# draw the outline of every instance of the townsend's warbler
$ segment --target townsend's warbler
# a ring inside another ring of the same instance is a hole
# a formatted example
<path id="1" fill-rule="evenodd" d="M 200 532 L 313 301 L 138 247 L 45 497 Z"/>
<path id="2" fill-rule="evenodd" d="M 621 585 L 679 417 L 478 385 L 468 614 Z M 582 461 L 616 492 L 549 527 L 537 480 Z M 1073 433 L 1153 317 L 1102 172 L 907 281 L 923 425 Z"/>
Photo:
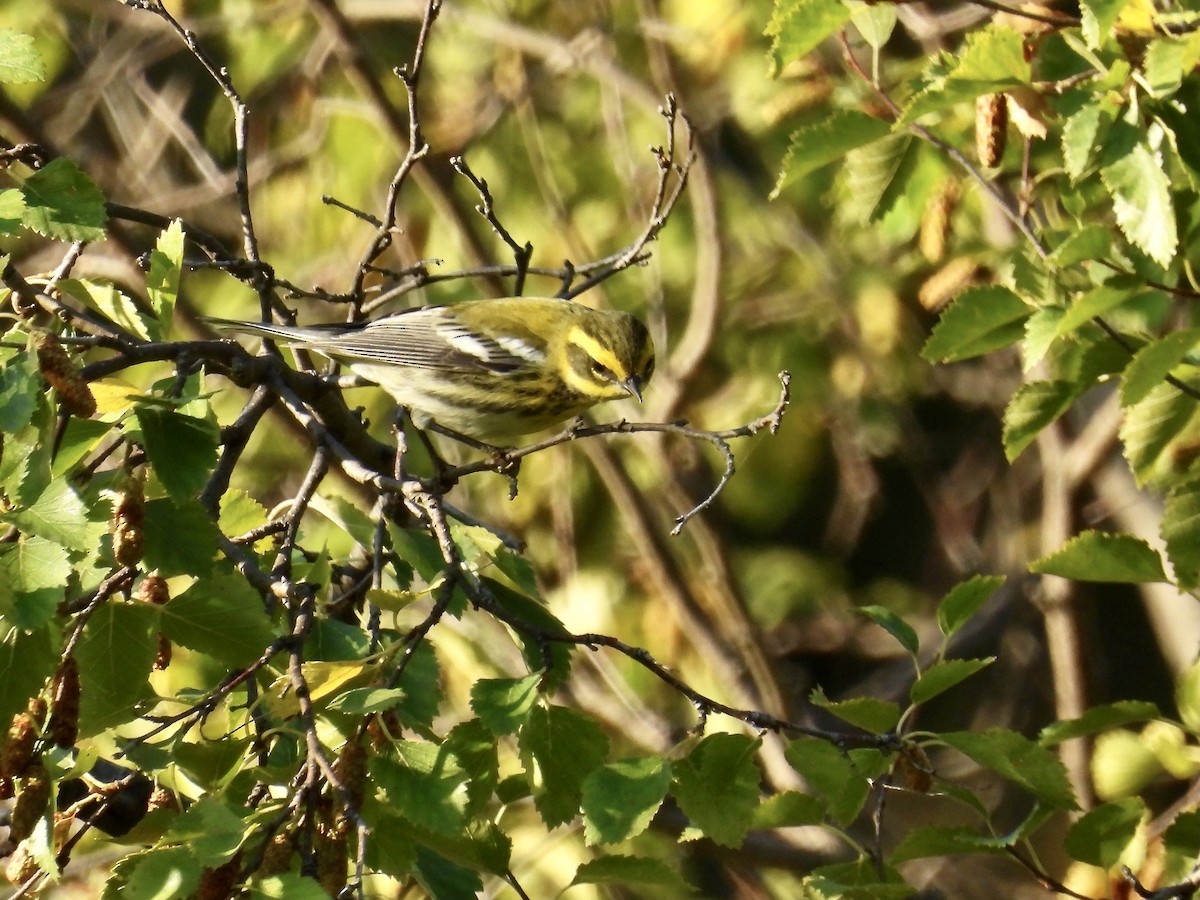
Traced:
<path id="1" fill-rule="evenodd" d="M 424 428 L 431 420 L 453 431 L 493 441 L 530 433 L 568 419 L 601 402 L 632 395 L 638 400 L 655 367 L 654 349 L 645 325 L 626 312 L 595 310 L 566 299 L 511 297 L 413 309 L 358 324 L 301 327 L 252 322 L 210 320 L 222 330 L 277 339 L 291 346 L 312 350 L 347 365 L 351 372 L 379 385 L 412 413 L 417 425 Z"/>

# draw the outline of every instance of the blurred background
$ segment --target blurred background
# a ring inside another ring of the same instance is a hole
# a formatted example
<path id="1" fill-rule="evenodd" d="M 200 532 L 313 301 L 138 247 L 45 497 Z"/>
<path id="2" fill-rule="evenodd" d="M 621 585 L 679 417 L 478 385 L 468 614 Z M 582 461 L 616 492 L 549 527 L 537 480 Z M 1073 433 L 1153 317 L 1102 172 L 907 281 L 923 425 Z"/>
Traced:
<path id="1" fill-rule="evenodd" d="M 693 129 L 696 158 L 686 191 L 644 264 L 622 272 L 581 297 L 588 304 L 630 310 L 647 320 L 659 348 L 659 368 L 643 407 L 602 407 L 599 419 L 685 419 L 701 429 L 734 428 L 770 412 L 779 393 L 778 372 L 791 371 L 791 402 L 779 433 L 735 440 L 737 473 L 714 506 L 671 537 L 673 520 L 708 495 L 723 464 L 708 445 L 643 434 L 572 443 L 526 460 L 514 501 L 501 477 L 476 475 L 450 496 L 453 503 L 523 542 L 551 608 L 574 632 L 605 632 L 646 648 L 696 688 L 729 704 L 828 725 L 805 699 L 818 686 L 829 696 L 903 697 L 914 672 L 897 644 L 852 609 L 882 603 L 931 636 L 933 604 L 956 582 L 981 572 L 1012 576 L 961 644 L 961 655 L 999 655 L 995 667 L 938 700 L 923 726 L 968 729 L 1000 724 L 1031 734 L 1061 713 L 1056 693 L 1076 692 L 1090 703 L 1137 697 L 1171 708 L 1173 676 L 1191 659 L 1197 623 L 1172 600 L 1113 587 L 1053 598 L 1023 575 L 1025 564 L 1062 542 L 1045 531 L 1048 510 L 1077 527 L 1112 524 L 1145 536 L 1156 529 L 1155 504 L 1135 490 L 1119 458 L 1111 402 L 1094 397 L 1010 466 L 1002 450 L 999 413 L 1022 377 L 1018 359 L 1006 353 L 936 368 L 918 356 L 938 312 L 960 287 L 985 279 L 1016 240 L 984 196 L 945 158 L 914 156 L 905 197 L 886 204 L 831 168 L 789 184 L 769 200 L 793 129 L 842 108 L 870 109 L 874 101 L 831 44 L 771 78 L 763 32 L 773 8 L 766 0 L 448 0 L 431 36 L 417 102 L 430 151 L 399 199 L 400 234 L 384 263 L 400 271 L 424 261 L 432 275 L 513 261 L 475 207 L 480 196 L 448 163 L 459 155 L 489 184 L 499 219 L 539 266 L 579 265 L 621 250 L 644 230 L 659 174 L 652 148 L 668 140 L 660 107 L 672 92 Z M 280 277 L 305 290 L 346 291 L 372 229 L 335 203 L 377 213 L 406 144 L 405 91 L 391 70 L 410 58 L 424 3 L 392 0 L 201 0 L 168 4 L 229 74 L 250 109 L 249 176 L 261 254 Z M 46 82 L 0 93 L 0 135 L 37 142 L 75 160 L 112 201 L 183 219 L 240 248 L 229 102 L 159 19 L 108 0 L 10 0 L 0 4 L 0 26 L 32 33 L 51 73 Z M 615 757 L 668 747 L 696 723 L 689 704 L 622 659 L 582 652 L 563 695 L 611 727 Z M 688 873 L 708 897 L 782 896 L 812 862 L 837 858 L 837 844 L 800 829 L 723 857 L 710 844 L 689 845 Z M 887 81 L 899 82 L 992 13 L 969 3 L 899 4 L 899 24 L 886 52 Z M 294 493 L 305 472 L 308 447 L 262 434 L 235 482 L 269 507 Z M 1045 896 L 1012 863 L 928 862 L 931 896 Z M 258 303 L 249 290 L 224 274 L 200 270 L 185 275 L 177 338 L 200 336 L 197 315 L 254 318 Z M 153 245 L 154 231 L 118 222 L 109 241 L 88 248 L 76 270 L 137 290 L 136 257 Z M 446 654 L 452 700 L 480 676 L 509 671 L 489 651 L 488 629 L 465 618 Z M 513 282 L 485 272 L 408 291 L 391 308 L 510 294 Z M 1075 670 L 1051 669 L 1045 610 L 1080 649 Z M 32 243 L 5 247 L 27 272 L 55 265 L 62 254 Z M 384 396 L 367 388 L 352 395 L 386 438 L 391 414 Z M 1069 494 L 1046 491 L 1046 472 L 1084 465 Z M 313 299 L 293 300 L 302 321 L 336 320 L 338 312 Z M 768 737 L 765 778 L 785 785 L 792 776 Z M 966 148 L 974 138 L 970 109 L 941 133 Z M 246 398 L 215 381 L 228 421 Z M 531 275 L 525 293 L 555 294 L 560 282 Z M 1019 144 L 1001 164 L 1000 180 L 1020 168 Z M 166 370 L 134 370 L 148 385 Z"/>

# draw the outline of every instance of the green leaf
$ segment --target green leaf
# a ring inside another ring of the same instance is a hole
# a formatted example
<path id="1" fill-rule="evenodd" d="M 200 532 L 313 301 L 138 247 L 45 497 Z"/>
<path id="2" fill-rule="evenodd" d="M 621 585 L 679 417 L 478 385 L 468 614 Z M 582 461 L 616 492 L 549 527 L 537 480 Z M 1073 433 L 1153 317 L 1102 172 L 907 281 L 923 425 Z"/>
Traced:
<path id="1" fill-rule="evenodd" d="M 400 706 L 406 700 L 406 692 L 399 689 L 367 688 L 356 688 L 337 694 L 326 706 L 327 710 L 356 715 L 366 715 L 386 711 Z"/>
<path id="2" fill-rule="evenodd" d="M 518 620 L 544 633 L 566 635 L 568 630 L 546 607 L 536 600 L 511 588 L 507 585 L 487 577 L 480 580 L 504 611 Z M 560 642 L 550 642 L 547 654 L 547 642 L 538 637 L 521 635 L 524 660 L 531 671 L 538 671 L 547 666 L 547 655 L 550 661 L 548 670 L 543 671 L 541 685 L 542 691 L 551 691 L 565 682 L 570 673 L 571 645 Z"/>
<path id="3" fill-rule="evenodd" d="M 1135 583 L 1158 582 L 1166 580 L 1159 554 L 1141 539 L 1125 533 L 1112 533 L 1087 530 L 1073 537 L 1057 551 L 1030 564 L 1030 572 L 1054 575 L 1074 580 L 1094 582 Z"/>
<path id="4" fill-rule="evenodd" d="M 1029 84 L 1031 79 L 1029 62 L 1025 59 L 1022 35 L 1009 28 L 989 27 L 970 34 L 955 59 L 953 68 L 940 77 L 934 78 L 926 88 L 916 94 L 902 112 L 899 123 L 910 124 L 926 115 L 973 101 L 980 95 L 994 93 Z"/>
<path id="5" fill-rule="evenodd" d="M 1112 35 L 1113 28 L 1122 10 L 1127 4 L 1129 0 L 1081 0 L 1080 9 L 1082 20 L 1082 32 L 1089 48 L 1097 51 Z"/>
<path id="6" fill-rule="evenodd" d="M 24 224 L 39 234 L 55 240 L 72 241 L 97 241 L 105 239 L 107 218 L 104 196 L 90 179 L 70 160 L 58 157 L 33 174 L 22 186 L 26 205 Z"/>
<path id="7" fill-rule="evenodd" d="M 1162 166 L 1161 158 L 1139 143 L 1122 158 L 1101 170 L 1101 179 L 1112 197 L 1114 213 L 1119 226 L 1129 242 L 1163 267 L 1168 266 L 1178 247 L 1175 213 L 1170 191 L 1170 181 Z"/>
<path id="8" fill-rule="evenodd" d="M 953 362 L 975 357 L 1012 344 L 1021 339 L 1023 322 L 1029 317 L 1031 310 L 1019 296 L 1006 288 L 996 285 L 969 288 L 959 295 L 944 312 L 921 351 L 922 358 L 932 362 Z"/>
<path id="9" fill-rule="evenodd" d="M 149 678 L 157 650 L 157 610 L 145 604 L 133 604 L 110 601 L 97 609 L 88 620 L 75 653 L 79 668 L 81 686 L 80 733 L 85 737 L 97 734 L 106 728 L 130 721 L 139 703 L 153 696 Z"/>
<path id="10" fill-rule="evenodd" d="M 467 777 L 466 788 L 469 801 L 467 812 L 472 817 L 483 813 L 486 805 L 491 799 L 499 783 L 499 762 L 496 736 L 477 718 L 457 724 L 447 735 L 444 741 L 445 747 L 452 753 Z"/>
<path id="11" fill-rule="evenodd" d="M 61 640 L 57 629 L 49 625 L 29 632 L 11 627 L 11 623 L 3 623 L 8 626 L 0 631 L 0 722 L 9 723 L 15 713 L 25 709 L 28 699 L 38 693 L 57 667 L 61 650 Z"/>
<path id="12" fill-rule="evenodd" d="M 847 826 L 856 819 L 868 795 L 868 778 L 854 766 L 849 757 L 832 744 L 816 738 L 804 738 L 789 743 L 785 752 L 786 759 L 793 768 L 802 775 L 816 796 L 820 798 L 831 816 L 841 825 Z"/>
<path id="13" fill-rule="evenodd" d="M 519 679 L 480 679 L 471 687 L 471 708 L 492 733 L 499 736 L 513 733 L 525 722 L 538 697 L 541 674 L 535 674 Z"/>
<path id="14" fill-rule="evenodd" d="M 250 884 L 250 897 L 254 900 L 329 900 L 329 895 L 313 878 L 288 872 L 254 880 Z"/>
<path id="15" fill-rule="evenodd" d="M 1006 458 L 1012 463 L 1042 430 L 1069 409 L 1076 396 L 1076 385 L 1066 381 L 1054 380 L 1050 381 L 1037 381 L 1021 385 L 1011 399 L 1004 412 L 1003 440 Z"/>
<path id="16" fill-rule="evenodd" d="M 922 826 L 909 831 L 888 858 L 890 862 L 897 865 L 914 859 L 974 853 L 1003 853 L 1014 842 L 1008 838 L 980 834 L 968 828 L 959 826 Z"/>
<path id="17" fill-rule="evenodd" d="M 1165 337 L 1151 342 L 1138 350 L 1124 370 L 1121 377 L 1120 400 L 1123 407 L 1130 406 L 1146 398 L 1153 389 L 1161 384 L 1166 376 L 1175 368 L 1200 341 L 1200 328 L 1192 328 L 1173 332 Z"/>
<path id="18" fill-rule="evenodd" d="M 1056 337 L 1063 337 L 1075 331 L 1082 326 L 1091 322 L 1096 318 L 1124 304 L 1139 301 L 1156 292 L 1143 290 L 1131 279 L 1114 279 L 1075 298 L 1058 324 Z"/>
<path id="19" fill-rule="evenodd" d="M 383 793 L 386 804 L 410 822 L 438 834 L 455 836 L 466 826 L 465 809 L 466 794 L 460 789 L 465 781 L 465 775 L 454 756 L 445 747 L 423 742 L 403 741 L 396 745 L 400 761 L 380 756 L 373 757 L 370 763 L 371 783 Z"/>
<path id="20" fill-rule="evenodd" d="M 57 543 L 41 538 L 22 535 L 15 544 L 0 548 L 0 606 L 8 623 L 26 631 L 31 631 L 49 623 L 55 618 L 58 606 L 65 597 L 65 586 L 73 570 L 66 549 Z M 11 606 L 4 596 L 11 591 Z"/>
<path id="21" fill-rule="evenodd" d="M 602 763 L 608 751 L 608 738 L 595 720 L 576 710 L 560 706 L 536 707 L 520 731 L 519 739 L 522 752 L 531 755 L 536 760 L 541 779 L 540 789 L 535 793 L 535 804 L 544 822 L 552 828 L 571 820 L 579 810 L 584 780 Z"/>
<path id="22" fill-rule="evenodd" d="M 753 829 L 767 829 L 824 824 L 824 806 L 816 797 L 796 791 L 783 791 L 766 798 L 756 810 L 752 823 Z"/>
<path id="23" fill-rule="evenodd" d="M 761 777 L 754 756 L 761 742 L 739 734 L 719 733 L 707 736 L 698 743 L 685 758 L 675 763 L 673 793 L 692 826 L 716 843 L 728 847 L 739 847 L 750 825 L 759 802 Z"/>
<path id="24" fill-rule="evenodd" d="M 213 423 L 155 406 L 139 405 L 136 412 L 147 456 L 159 480 L 174 500 L 183 501 L 195 496 L 205 485 L 216 463 L 219 432 Z"/>
<path id="25" fill-rule="evenodd" d="M 195 651 L 206 654 L 233 668 L 241 668 L 257 660 L 280 633 L 264 612 L 263 599 L 239 574 L 220 574 L 197 582 L 161 608 L 161 629 L 172 641 Z"/>
<path id="26" fill-rule="evenodd" d="M 0 234 L 15 235 L 19 233 L 27 209 L 23 193 L 16 189 L 5 189 L 0 192 Z M 6 266 L 9 258 L 5 256 L 2 263 Z"/>
<path id="27" fill-rule="evenodd" d="M 34 353 L 18 353 L 0 368 L 0 432 L 9 437 L 30 423 L 37 408 L 40 391 L 40 382 L 36 357 Z"/>
<path id="28" fill-rule="evenodd" d="M 1044 727 L 1039 737 L 1039 743 L 1047 747 L 1052 747 L 1070 739 L 1092 735 L 1132 723 L 1156 719 L 1160 714 L 1156 705 L 1146 701 L 1119 701 L 1115 703 L 1091 707 L 1078 718 L 1056 722 Z"/>
<path id="29" fill-rule="evenodd" d="M 942 599 L 939 603 L 936 615 L 940 630 L 946 637 L 950 637 L 975 615 L 1005 582 L 1005 576 L 989 576 L 977 575 L 956 585 Z"/>
<path id="30" fill-rule="evenodd" d="M 882 49 L 890 38 L 898 18 L 894 7 L 886 5 L 877 5 L 863 2 L 850 4 L 852 12 L 851 17 L 852 23 L 869 45 L 876 50 Z"/>
<path id="31" fill-rule="evenodd" d="M 875 862 L 864 858 L 852 862 L 838 863 L 816 868 L 803 882 L 806 888 L 816 891 L 819 898 L 836 898 L 840 900 L 903 900 L 912 896 L 914 891 L 894 868 L 886 867 L 881 875 Z"/>
<path id="32" fill-rule="evenodd" d="M 8 522 L 27 535 L 35 535 L 81 553 L 93 552 L 107 529 L 107 523 L 88 521 L 89 510 L 66 479 L 56 479 L 49 484 L 30 505 L 0 516 L 0 521 Z"/>
<path id="33" fill-rule="evenodd" d="M 954 732 L 938 734 L 939 739 L 983 766 L 1022 787 L 1047 804 L 1059 809 L 1073 810 L 1078 808 L 1065 767 L 1055 754 L 1015 732 L 1005 729 L 996 728 L 981 732 Z"/>
<path id="34" fill-rule="evenodd" d="M 163 340 L 169 332 L 180 285 L 184 244 L 184 235 L 180 221 L 176 218 L 159 236 L 155 248 L 150 254 L 150 267 L 147 276 L 147 291 L 156 319 L 156 326 L 152 330 L 152 339 Z"/>
<path id="35" fill-rule="evenodd" d="M 1065 168 L 1072 181 L 1076 182 L 1084 176 L 1092 163 L 1113 120 L 1113 113 L 1100 102 L 1093 102 L 1082 107 L 1069 117 L 1063 126 L 1061 142 Z M 1099 228 L 1102 226 L 1090 226 L 1090 228 Z"/>
<path id="36" fill-rule="evenodd" d="M 1142 821 L 1148 817 L 1148 812 L 1142 800 L 1137 797 L 1130 797 L 1103 804 L 1089 811 L 1072 825 L 1065 838 L 1064 848 L 1072 858 L 1098 867 L 1107 868 L 1116 865 L 1137 836 Z"/>
<path id="37" fill-rule="evenodd" d="M 619 855 L 611 855 L 592 860 L 579 866 L 570 884 L 617 884 L 662 886 L 671 889 L 674 895 L 687 891 L 691 893 L 695 889 L 686 882 L 678 872 L 659 860 L 650 858 Z"/>
<path id="38" fill-rule="evenodd" d="M 148 570 L 157 569 L 164 578 L 184 574 L 199 577 L 207 576 L 212 570 L 220 533 L 200 502 L 189 500 L 178 504 L 167 498 L 148 501 L 145 505 L 144 548 L 143 566 Z"/>
<path id="39" fill-rule="evenodd" d="M 840 0 L 777 0 L 765 34 L 773 39 L 769 54 L 772 76 L 776 75 L 788 64 L 805 56 L 846 23 L 850 16 L 850 9 Z"/>
<path id="40" fill-rule="evenodd" d="M 132 900 L 172 900 L 194 896 L 199 884 L 203 868 L 186 847 L 158 847 L 126 859 L 132 862 L 120 896 Z"/>
<path id="41" fill-rule="evenodd" d="M 810 693 L 810 702 L 840 718 L 866 731 L 878 734 L 889 732 L 897 725 L 901 712 L 898 705 L 890 701 L 867 697 L 859 697 L 841 701 L 830 701 L 819 686 Z"/>
<path id="42" fill-rule="evenodd" d="M 417 862 L 414 874 L 416 881 L 428 894 L 431 900 L 465 900 L 479 896 L 483 888 L 482 882 L 477 873 L 432 851 L 424 846 L 417 846 Z"/>
<path id="43" fill-rule="evenodd" d="M 1190 459 L 1189 450 L 1195 439 L 1194 434 L 1197 427 L 1197 404 L 1193 399 L 1169 384 L 1162 384 L 1152 390 L 1146 398 L 1127 409 L 1119 430 L 1124 446 L 1125 455 L 1139 485 L 1157 482 L 1175 474 L 1176 458 L 1174 448 L 1178 447 L 1184 460 Z"/>
<path id="44" fill-rule="evenodd" d="M 842 199 L 838 214 L 852 224 L 865 225 L 878 221 L 891 209 L 902 192 L 904 184 L 915 165 L 917 149 L 911 136 L 900 132 L 849 151 L 841 171 Z"/>
<path id="45" fill-rule="evenodd" d="M 843 159 L 846 153 L 889 135 L 892 130 L 887 122 L 856 110 L 838 110 L 816 123 L 800 128 L 792 133 L 777 182 L 771 194 L 772 199 L 777 198 L 782 189 L 791 183 L 829 164 Z"/>
<path id="46" fill-rule="evenodd" d="M 167 832 L 164 840 L 186 845 L 192 853 L 205 867 L 218 867 L 231 859 L 248 833 L 248 828 L 236 809 L 222 800 L 209 796 L 200 798 L 173 821 Z"/>
<path id="47" fill-rule="evenodd" d="M 604 765 L 589 774 L 583 783 L 581 805 L 585 829 L 585 843 L 589 845 L 618 843 L 636 837 L 646 829 L 661 805 L 672 778 L 672 769 L 660 756 L 618 761 Z"/>
<path id="48" fill-rule="evenodd" d="M 396 710 L 402 722 L 411 727 L 429 728 L 437 716 L 443 696 L 440 669 L 434 648 L 427 640 L 420 643 L 410 657 L 401 681 L 397 686 L 405 691 L 405 703 Z"/>
<path id="49" fill-rule="evenodd" d="M 899 642 L 903 648 L 911 654 L 916 654 L 919 649 L 919 639 L 914 629 L 906 622 L 897 615 L 884 607 L 876 605 L 870 605 L 857 608 L 857 612 L 868 617 L 879 626 L 883 628 Z"/>
<path id="50" fill-rule="evenodd" d="M 921 674 L 911 688 L 911 699 L 914 704 L 922 704 L 945 692 L 988 666 L 995 661 L 995 656 L 979 659 L 960 659 L 944 660 L 933 664 Z"/>
<path id="51" fill-rule="evenodd" d="M 1160 529 L 1176 582 L 1181 589 L 1192 590 L 1200 586 L 1200 480 L 1192 479 L 1177 486 L 1168 493 Z"/>
<path id="52" fill-rule="evenodd" d="M 69 295 L 78 299 L 90 307 L 97 310 L 120 328 L 145 340 L 152 340 L 150 324 L 139 310 L 134 300 L 111 284 L 79 279 L 66 279 L 59 283 L 60 290 Z"/>
<path id="53" fill-rule="evenodd" d="M 17 84 L 40 82 L 45 81 L 45 66 L 34 44 L 34 38 L 30 35 L 9 29 L 0 29 L 0 83 Z"/>
<path id="54" fill-rule="evenodd" d="M 1066 268 L 1087 261 L 1105 259 L 1111 254 L 1112 244 L 1112 233 L 1108 227 L 1100 225 L 1090 225 L 1071 232 L 1067 238 L 1053 250 L 1046 262 L 1057 268 Z"/>

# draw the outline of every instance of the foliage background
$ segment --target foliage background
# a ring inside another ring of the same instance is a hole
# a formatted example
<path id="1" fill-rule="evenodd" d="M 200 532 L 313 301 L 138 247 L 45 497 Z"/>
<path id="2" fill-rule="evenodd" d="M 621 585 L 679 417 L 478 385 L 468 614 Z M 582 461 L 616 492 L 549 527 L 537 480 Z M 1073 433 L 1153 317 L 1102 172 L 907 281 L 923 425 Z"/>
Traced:
<path id="1" fill-rule="evenodd" d="M 712 509 L 670 538 L 671 522 L 709 492 L 721 463 L 705 446 L 647 434 L 567 444 L 526 461 L 515 501 L 497 476 L 467 478 L 452 502 L 524 542 L 551 610 L 573 631 L 613 634 L 648 650 L 694 687 L 721 701 L 829 728 L 837 721 L 807 702 L 810 692 L 904 700 L 914 673 L 904 648 L 854 608 L 878 604 L 905 617 L 927 643 L 937 641 L 936 601 L 956 583 L 982 572 L 1012 577 L 967 631 L 956 655 L 999 657 L 996 665 L 922 710 L 921 728 L 980 730 L 1000 724 L 1025 733 L 1112 699 L 1146 699 L 1172 711 L 1176 683 L 1195 655 L 1197 610 L 1168 585 L 1111 586 L 1028 578 L 1025 567 L 1084 526 L 1156 536 L 1160 502 L 1137 489 L 1119 453 L 1114 403 L 1085 399 L 1014 463 L 1006 460 L 1000 415 L 1024 376 L 1012 349 L 943 367 L 920 358 L 942 301 L 972 280 L 987 280 L 1021 238 L 978 187 L 936 153 L 908 161 L 903 195 L 885 213 L 862 208 L 864 185 L 830 167 L 791 181 L 769 202 L 792 130 L 878 101 L 849 75 L 833 40 L 769 77 L 771 3 L 726 1 L 448 2 L 434 30 L 421 86 L 422 122 L 431 151 L 402 197 L 393 266 L 437 258 L 434 273 L 508 261 L 507 251 L 473 209 L 479 195 L 447 162 L 461 154 L 490 187 L 502 222 L 543 267 L 615 253 L 642 229 L 657 173 L 647 146 L 663 143 L 662 98 L 672 91 L 695 128 L 697 159 L 686 194 L 645 264 L 608 279 L 586 299 L 642 314 L 660 346 L 660 368 L 644 409 L 605 412 L 720 429 L 755 419 L 774 404 L 780 369 L 792 372 L 791 403 L 779 433 L 737 443 L 738 472 Z M 229 73 L 251 110 L 251 192 L 263 258 L 293 285 L 342 290 L 352 276 L 370 229 L 321 197 L 376 210 L 403 149 L 403 89 L 388 70 L 408 59 L 424 4 L 351 0 L 337 4 L 350 30 L 340 32 L 332 4 L 234 0 L 173 5 Z M 158 19 L 110 2 L 0 3 L 0 26 L 32 34 L 48 69 L 46 80 L 0 93 L 0 130 L 72 158 L 111 200 L 182 218 L 239 247 L 229 104 Z M 667 810 L 644 840 L 654 855 L 677 856 L 701 897 L 788 896 L 815 864 L 840 858 L 838 846 L 816 827 L 757 833 L 731 853 L 706 840 L 671 847 L 683 818 Z M 584 710 L 605 726 L 616 758 L 669 751 L 696 723 L 692 706 L 627 659 L 582 651 L 555 701 Z M 915 76 L 932 53 L 987 23 L 993 11 L 966 4 L 904 4 L 888 51 L 893 81 Z M 518 660 L 497 650 L 496 628 L 468 615 L 445 626 L 439 645 L 446 705 L 462 711 L 478 678 L 523 675 Z M 257 433 L 232 485 L 269 509 L 296 494 L 308 457 L 303 438 L 277 421 Z M 1010 858 L 920 859 L 904 869 L 909 882 L 942 896 L 1044 896 Z M 528 811 L 507 824 L 519 879 L 533 896 L 551 896 L 589 854 L 571 828 L 547 833 Z M 175 324 L 183 337 L 203 335 L 198 315 L 253 318 L 256 298 L 220 272 L 187 271 Z M 152 246 L 157 230 L 124 225 L 86 251 L 74 273 L 140 285 L 136 257 Z M 1025 811 L 992 774 L 969 769 L 959 756 L 938 773 L 960 775 L 1010 827 Z M 509 292 L 511 281 L 488 274 L 428 286 L 406 300 L 440 303 Z M 917 824 L 957 820 L 926 798 L 899 796 L 889 812 L 889 843 Z M 62 249 L 28 236 L 4 242 L 23 272 L 53 269 Z M 794 783 L 777 737 L 767 734 L 761 760 L 768 781 Z M 1087 747 L 1065 755 L 1079 797 L 1090 798 L 1093 756 Z M 967 103 L 941 123 L 953 144 L 970 148 L 975 112 Z M 351 549 L 346 533 L 315 521 L 310 538 L 336 556 Z M 389 407 L 370 390 L 353 395 L 386 440 Z M 245 396 L 219 380 L 214 405 L 222 424 L 239 412 Z M 1048 866 L 1061 874 L 1061 823 L 1038 838 Z M 999 169 L 1010 182 L 1022 165 L 1020 141 L 1012 141 Z M 127 374 L 146 389 L 171 369 L 146 365 Z M 1158 774 L 1159 804 L 1180 791 L 1179 781 Z M 532 277 L 526 292 L 553 294 L 557 281 Z M 672 896 L 673 888 L 640 887 L 629 896 Z M 1070 491 L 1055 491 L 1064 471 L 1079 472 Z M 710 729 L 743 730 L 714 716 Z M 351 484 L 330 492 L 361 500 Z"/>

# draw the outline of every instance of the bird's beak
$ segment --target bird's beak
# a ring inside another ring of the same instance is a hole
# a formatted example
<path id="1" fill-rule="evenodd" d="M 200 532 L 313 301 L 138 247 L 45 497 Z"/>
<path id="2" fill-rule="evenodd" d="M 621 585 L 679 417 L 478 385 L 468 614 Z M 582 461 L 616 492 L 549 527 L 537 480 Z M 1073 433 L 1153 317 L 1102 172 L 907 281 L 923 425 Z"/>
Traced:
<path id="1" fill-rule="evenodd" d="M 642 385 L 641 380 L 638 376 L 634 375 L 622 382 L 621 385 L 628 393 L 640 402 L 643 400 L 642 393 Z"/>

